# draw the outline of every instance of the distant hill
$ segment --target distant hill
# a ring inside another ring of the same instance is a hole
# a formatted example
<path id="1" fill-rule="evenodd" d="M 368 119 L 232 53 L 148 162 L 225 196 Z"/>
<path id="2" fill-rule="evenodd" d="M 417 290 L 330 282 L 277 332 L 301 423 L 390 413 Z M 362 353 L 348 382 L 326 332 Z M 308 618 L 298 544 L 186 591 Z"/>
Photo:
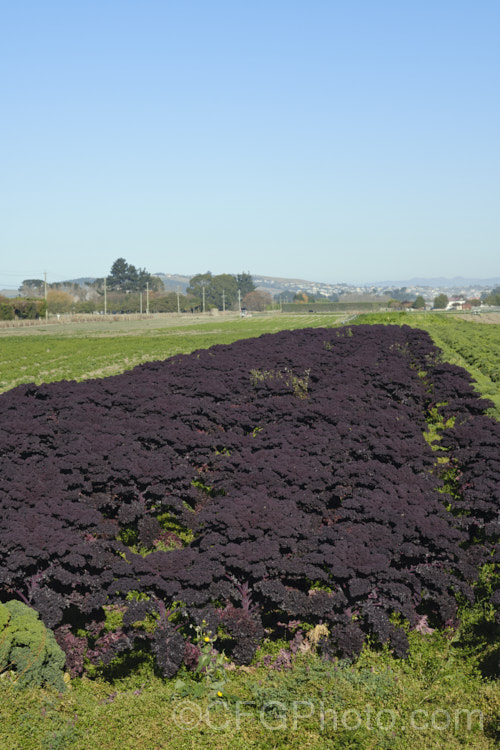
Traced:
<path id="1" fill-rule="evenodd" d="M 469 287 L 490 289 L 500 285 L 500 277 L 482 279 L 457 276 L 452 278 L 440 277 L 415 277 L 403 280 L 387 280 L 366 284 L 329 283 L 322 281 L 314 281 L 296 278 L 276 277 L 257 274 L 251 274 L 257 288 L 267 291 L 274 295 L 289 292 L 305 291 L 310 294 L 327 296 L 333 294 L 359 293 L 374 292 L 378 289 L 409 287 L 427 287 L 432 290 L 457 290 Z M 192 276 L 183 274 L 170 274 L 162 272 L 157 272 L 152 275 L 161 278 L 167 292 L 178 291 L 184 294 Z M 88 284 L 94 282 L 96 277 L 84 277 L 76 279 L 68 280 L 68 283 Z"/>
<path id="2" fill-rule="evenodd" d="M 151 275 L 157 276 L 163 283 L 166 291 L 170 292 L 173 291 L 178 291 L 183 294 L 186 292 L 186 289 L 190 282 L 191 276 L 175 274 L 167 274 L 160 272 Z"/>
<path id="3" fill-rule="evenodd" d="M 93 283 L 96 279 L 98 277 L 82 277 L 74 279 L 73 279 L 60 282 L 62 284 L 77 284 L 81 286 L 86 285 Z"/>
<path id="4" fill-rule="evenodd" d="M 395 281 L 393 280 L 376 282 L 375 286 L 393 286 L 397 287 L 408 286 L 424 286 L 449 288 L 473 286 L 483 286 L 488 287 L 500 284 L 500 277 L 496 277 L 484 279 L 457 276 L 452 278 L 442 277 L 414 277 L 410 279 Z"/>

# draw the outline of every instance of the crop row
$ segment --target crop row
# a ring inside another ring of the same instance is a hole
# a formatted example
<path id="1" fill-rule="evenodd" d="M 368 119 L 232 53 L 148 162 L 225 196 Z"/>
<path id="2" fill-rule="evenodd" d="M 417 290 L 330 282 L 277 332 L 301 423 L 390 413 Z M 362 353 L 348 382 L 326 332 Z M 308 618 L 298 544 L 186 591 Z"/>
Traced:
<path id="1" fill-rule="evenodd" d="M 204 619 L 217 645 L 239 663 L 249 663 L 265 632 L 279 635 L 295 621 L 327 624 L 329 635 L 321 645 L 326 654 L 356 655 L 368 633 L 403 655 L 408 644 L 402 622 L 418 628 L 455 622 L 458 594 L 471 600 L 479 566 L 492 559 L 499 533 L 500 425 L 483 414 L 488 403 L 478 398 L 464 369 L 443 363 L 428 334 L 408 327 L 358 326 L 351 329 L 313 329 L 278 333 L 150 363 L 109 379 L 22 386 L 0 396 L 0 595 L 4 601 L 14 593 L 37 609 L 66 652 L 69 669 L 78 674 L 85 658 L 103 662 L 137 643 L 148 643 L 167 677 L 194 657 L 189 635 Z M 455 495 L 447 495 L 436 472 L 436 455 L 423 437 L 430 412 L 456 421 L 443 435 L 443 460 L 454 473 Z M 104 625 L 109 611 L 120 613 L 120 627 L 111 632 Z"/>
<path id="2" fill-rule="evenodd" d="M 499 326 L 495 325 L 483 326 L 471 323 L 463 323 L 459 326 L 441 326 L 440 331 L 440 336 L 444 342 L 462 357 L 471 367 L 475 368 L 495 383 L 500 382 L 500 359 L 499 336 Z"/>

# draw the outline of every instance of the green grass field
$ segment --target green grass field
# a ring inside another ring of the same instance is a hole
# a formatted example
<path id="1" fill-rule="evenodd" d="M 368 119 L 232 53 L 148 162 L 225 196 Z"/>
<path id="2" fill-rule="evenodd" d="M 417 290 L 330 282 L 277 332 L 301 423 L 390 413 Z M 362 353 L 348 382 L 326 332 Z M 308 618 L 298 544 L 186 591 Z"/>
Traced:
<path id="1" fill-rule="evenodd" d="M 188 692 L 197 687 L 183 667 L 180 676 L 187 686 L 188 697 L 176 698 L 175 680 L 165 681 L 155 675 L 149 655 L 137 659 L 133 670 L 124 656 L 111 667 L 95 671 L 92 678 L 74 679 L 63 695 L 49 689 L 19 689 L 6 672 L 0 675 L 0 748 L 7 750 L 62 749 L 151 750 L 271 748 L 317 750 L 327 748 L 456 750 L 465 748 L 494 750 L 500 741 L 500 695 L 498 675 L 499 648 L 493 641 L 494 614 L 488 602 L 491 571 L 485 575 L 475 608 L 462 608 L 460 630 L 410 635 L 411 648 L 408 660 L 395 659 L 388 650 L 370 643 L 355 664 L 322 662 L 314 653 L 299 656 L 293 670 L 273 671 L 258 665 L 264 654 L 277 655 L 284 643 L 265 644 L 250 667 L 227 671 L 221 696 L 195 697 Z M 4 391 L 21 383 L 98 377 L 118 373 L 145 361 L 284 329 L 340 325 L 343 318 L 335 315 L 278 315 L 241 319 L 196 321 L 182 319 L 104 322 L 0 330 L 0 389 Z M 446 356 L 463 365 L 468 360 L 453 347 L 463 346 L 460 324 L 418 315 L 392 318 L 378 316 L 360 317 L 358 322 L 407 322 L 427 329 L 443 348 Z M 498 335 L 498 327 L 469 324 L 470 347 L 477 341 L 480 358 L 470 370 L 484 378 L 478 386 L 498 392 L 498 382 L 483 371 L 498 359 L 498 346 L 488 359 L 488 343 Z"/>
<path id="2" fill-rule="evenodd" d="M 113 375 L 128 370 L 145 361 L 161 360 L 179 353 L 187 353 L 216 344 L 229 344 L 238 339 L 253 337 L 286 329 L 335 325 L 348 316 L 328 315 L 282 315 L 226 319 L 211 318 L 193 323 L 190 315 L 183 319 L 170 317 L 128 321 L 115 316 L 94 322 L 39 326 L 31 328 L 0 328 L 0 393 L 22 383 L 34 382 L 38 384 L 65 379 L 81 380 Z"/>
<path id="3" fill-rule="evenodd" d="M 197 698 L 175 699 L 172 682 L 158 679 L 146 664 L 132 677 L 109 680 L 102 677 L 72 681 L 71 689 L 62 695 L 46 690 L 22 690 L 3 686 L 2 693 L 0 735 L 1 747 L 16 750 L 55 748 L 119 750 L 182 750 L 188 748 L 245 750 L 249 748 L 295 750 L 322 750 L 326 748 L 399 749 L 456 750 L 460 748 L 489 749 L 497 748 L 500 695 L 494 683 L 483 679 L 472 665 L 463 659 L 448 636 L 415 637 L 408 661 L 394 660 L 390 655 L 366 649 L 356 665 L 343 664 L 331 665 L 309 656 L 298 657 L 293 670 L 273 673 L 257 665 L 232 672 L 227 685 L 237 700 Z"/>

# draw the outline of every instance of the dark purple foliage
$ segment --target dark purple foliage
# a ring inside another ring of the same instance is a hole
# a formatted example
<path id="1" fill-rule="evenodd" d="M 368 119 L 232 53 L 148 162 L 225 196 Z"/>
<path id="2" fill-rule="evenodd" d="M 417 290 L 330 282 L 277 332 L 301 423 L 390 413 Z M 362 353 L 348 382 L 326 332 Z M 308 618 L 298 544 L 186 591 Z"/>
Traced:
<path id="1" fill-rule="evenodd" d="M 181 634 L 169 623 L 165 623 L 157 627 L 152 639 L 152 651 L 155 657 L 157 665 L 163 676 L 168 678 L 174 676 L 179 669 L 184 659 L 185 641 Z"/>
<path id="2" fill-rule="evenodd" d="M 184 655 L 183 659 L 185 666 L 191 671 L 193 671 L 197 668 L 201 654 L 201 650 L 200 647 L 194 644 L 190 640 L 186 640 L 184 648 Z"/>
<path id="3" fill-rule="evenodd" d="M 66 668 L 72 677 L 80 676 L 83 671 L 85 655 L 88 647 L 88 643 L 86 637 L 77 636 L 71 632 L 71 626 L 68 624 L 58 627 L 54 632 L 57 643 L 62 648 L 66 655 Z"/>
<path id="4" fill-rule="evenodd" d="M 415 628 L 427 617 L 432 628 L 455 618 L 457 592 L 472 600 L 472 585 L 482 562 L 498 559 L 500 487 L 500 425 L 483 414 L 488 403 L 478 397 L 465 370 L 440 362 L 440 354 L 426 333 L 406 327 L 360 326 L 349 329 L 316 329 L 279 333 L 146 364 L 116 377 L 92 381 L 20 386 L 0 396 L 0 597 L 9 599 L 13 592 L 36 608 L 67 653 L 69 669 L 79 673 L 82 648 L 90 659 L 105 662 L 139 639 L 149 642 L 163 675 L 173 675 L 183 660 L 195 659 L 184 640 L 190 625 L 206 620 L 213 635 L 221 625 L 230 639 L 233 659 L 248 664 L 266 629 L 291 620 L 326 623 L 331 631 L 324 653 L 358 654 L 368 632 L 403 655 L 407 645 L 404 633 L 392 624 L 391 614 L 399 613 Z M 455 427 L 446 430 L 442 443 L 453 494 L 442 493 L 434 454 L 422 436 L 433 407 L 446 419 L 455 417 Z M 102 630 L 105 605 L 124 607 L 123 629 L 110 634 Z M 136 623 L 154 612 L 159 624 L 151 638 Z M 183 602 L 183 620 L 174 627 L 167 614 L 172 602 Z M 88 629 L 97 622 L 95 634 L 83 646 L 74 634 L 77 627 Z M 194 540 L 184 547 L 175 528 L 193 531 Z M 148 595 L 146 603 L 126 600 L 130 590 Z M 134 543 L 153 551 L 144 558 L 129 549 Z M 177 548 L 164 553 L 159 541 Z M 168 529 L 160 524 L 169 515 Z"/>

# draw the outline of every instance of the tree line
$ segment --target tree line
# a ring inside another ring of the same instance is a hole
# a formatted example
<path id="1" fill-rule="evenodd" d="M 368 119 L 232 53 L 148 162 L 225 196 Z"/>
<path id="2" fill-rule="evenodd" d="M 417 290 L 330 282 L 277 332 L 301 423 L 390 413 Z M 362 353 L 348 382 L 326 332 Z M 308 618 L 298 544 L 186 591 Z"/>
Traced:
<path id="1" fill-rule="evenodd" d="M 114 313 L 163 312 L 204 312 L 216 308 L 220 310 L 236 310 L 242 307 L 252 310 L 263 310 L 273 303 L 268 293 L 257 290 L 250 273 L 212 275 L 211 271 L 193 276 L 185 293 L 167 292 L 161 278 L 150 273 L 144 268 L 138 268 L 119 257 L 112 265 L 108 276 L 80 283 L 64 282 L 46 283 L 40 279 L 25 279 L 18 290 L 22 296 L 14 299 L 0 298 L 0 319 L 29 318 L 42 317 L 47 314 L 82 313 L 103 313 L 105 308 L 108 313 Z"/>

